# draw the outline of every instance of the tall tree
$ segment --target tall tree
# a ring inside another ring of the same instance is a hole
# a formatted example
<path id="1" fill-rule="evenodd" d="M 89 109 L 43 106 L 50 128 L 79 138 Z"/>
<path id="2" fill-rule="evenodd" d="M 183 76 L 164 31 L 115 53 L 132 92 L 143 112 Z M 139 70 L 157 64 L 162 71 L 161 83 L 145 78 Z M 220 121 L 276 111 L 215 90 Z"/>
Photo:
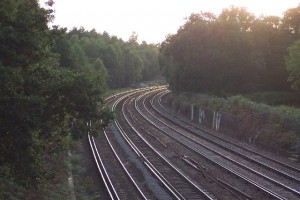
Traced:
<path id="1" fill-rule="evenodd" d="M 2 0 L 0 3 L 0 17 L 1 21 L 0 26 L 0 59 L 3 65 L 6 66 L 20 67 L 27 66 L 31 63 L 39 61 L 41 57 L 46 56 L 44 49 L 46 49 L 49 43 L 47 35 L 49 32 L 47 25 L 48 18 L 51 14 L 44 9 L 40 8 L 37 0 L 17 0 L 13 1 L 7 0 Z"/>
<path id="2" fill-rule="evenodd" d="M 258 55 L 255 51 L 253 39 L 249 33 L 240 27 L 245 27 L 241 21 L 240 15 L 236 16 L 232 11 L 225 10 L 226 16 L 235 16 L 233 19 L 229 18 L 224 19 L 225 14 L 221 15 L 218 20 L 212 20 L 202 13 L 197 15 L 193 14 L 184 25 L 178 30 L 177 34 L 168 38 L 167 42 L 162 44 L 161 51 L 166 58 L 161 60 L 168 66 L 168 71 L 172 73 L 170 83 L 173 88 L 180 91 L 185 90 L 206 92 L 210 91 L 219 94 L 226 92 L 239 92 L 252 90 L 251 82 L 255 82 L 257 76 L 257 72 L 260 68 L 261 64 L 258 59 L 253 59 Z"/>
<path id="3" fill-rule="evenodd" d="M 142 72 L 144 65 L 143 67 L 143 62 L 138 53 L 135 49 L 126 48 L 123 54 L 122 64 L 124 72 L 124 85 L 130 85 L 137 82 L 137 81 L 141 80 L 142 76 Z"/>
<path id="4" fill-rule="evenodd" d="M 260 58 L 264 60 L 262 60 L 263 65 L 258 75 L 258 89 L 263 90 L 283 91 L 289 89 L 289 85 L 287 81 L 288 74 L 284 62 L 284 57 L 286 54 L 286 50 L 293 40 L 290 33 L 283 30 L 281 26 L 282 22 L 280 18 L 275 16 L 268 16 L 256 19 L 251 28 L 251 33 L 253 36 L 256 48 L 256 52 L 261 55 Z"/>
<path id="5" fill-rule="evenodd" d="M 198 92 L 212 92 L 217 94 L 228 93 L 237 93 L 261 90 L 270 90 L 285 91 L 290 89 L 287 81 L 288 73 L 285 66 L 284 58 L 287 53 L 286 49 L 290 46 L 297 34 L 299 7 L 287 11 L 283 19 L 275 16 L 264 16 L 257 18 L 244 8 L 232 7 L 223 10 L 218 17 L 208 13 L 193 14 L 187 19 L 186 23 L 179 28 L 176 34 L 170 36 L 161 44 L 160 53 L 160 62 L 164 73 L 172 89 L 176 91 L 188 90 Z"/>
<path id="6" fill-rule="evenodd" d="M 160 75 L 160 67 L 158 61 L 158 59 L 159 49 L 157 45 L 149 45 L 145 42 L 144 42 L 140 45 L 139 49 L 139 53 L 141 58 L 143 62 L 143 66 L 144 66 L 142 73 L 143 80 L 148 81 L 146 80 L 151 80 Z"/>
<path id="7" fill-rule="evenodd" d="M 70 126 L 75 124 L 82 133 L 86 133 L 86 121 L 91 120 L 95 121 L 94 129 L 104 126 L 111 117 L 111 113 L 99 110 L 97 105 L 102 102 L 102 95 L 104 91 L 103 81 L 97 77 L 91 77 L 87 71 L 60 67 L 59 54 L 50 52 L 53 47 L 53 43 L 59 41 L 63 33 L 57 29 L 49 30 L 47 24 L 48 20 L 52 18 L 51 10 L 40 8 L 37 0 L 5 0 L 0 2 L 0 125 L 0 182 L 16 180 L 15 185 L 20 185 L 24 187 L 30 187 L 37 186 L 50 176 L 51 171 L 48 164 L 54 154 L 61 151 L 68 146 L 63 146 L 65 137 L 70 134 Z M 9 184 L 0 185 L 0 199 L 8 199 L 1 190 L 8 190 Z M 73 54 L 80 55 L 85 55 L 80 46 L 73 47 Z M 100 118 L 106 119 L 104 124 L 97 123 Z M 62 52 L 68 49 L 67 45 L 59 51 Z M 82 65 L 86 62 L 79 60 Z M 14 198 L 25 199 L 19 196 Z"/>
<path id="8" fill-rule="evenodd" d="M 300 40 L 296 40 L 288 49 L 288 51 L 289 55 L 285 58 L 287 70 L 288 70 L 289 74 L 288 80 L 291 82 L 292 82 L 292 89 L 296 90 L 300 90 Z"/>
<path id="9" fill-rule="evenodd" d="M 299 39 L 300 37 L 300 4 L 295 8 L 291 8 L 287 10 L 284 14 L 283 21 L 283 28 L 284 28 L 288 31 L 292 33 L 293 33 L 295 39 Z"/>
<path id="10" fill-rule="evenodd" d="M 245 8 L 241 8 L 232 6 L 233 7 L 223 9 L 222 13 L 219 16 L 219 20 L 224 26 L 229 28 L 230 30 L 245 31 L 249 31 L 252 24 L 255 18 L 255 16 L 247 11 Z"/>

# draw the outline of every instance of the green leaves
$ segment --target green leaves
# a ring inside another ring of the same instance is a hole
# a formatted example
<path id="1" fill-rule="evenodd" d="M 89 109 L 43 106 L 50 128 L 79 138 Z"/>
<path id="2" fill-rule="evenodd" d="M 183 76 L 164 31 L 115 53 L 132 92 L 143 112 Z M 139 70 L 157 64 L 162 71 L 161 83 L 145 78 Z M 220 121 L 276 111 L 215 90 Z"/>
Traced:
<path id="1" fill-rule="evenodd" d="M 153 45 L 148 48 L 148 44 L 139 45 L 134 40 L 125 42 L 115 36 L 111 37 L 106 33 L 100 34 L 94 30 L 86 31 L 82 28 L 72 30 L 66 34 L 66 29 L 55 27 L 50 30 L 46 24 L 53 19 L 52 0 L 48 2 L 49 10 L 41 9 L 37 0 L 1 0 L 0 5 L 0 136 L 0 176 L 5 170 L 5 177 L 1 179 L 13 187 L 21 191 L 23 187 L 28 188 L 37 186 L 50 177 L 54 177 L 55 173 L 46 173 L 52 165 L 54 156 L 69 148 L 69 138 L 79 139 L 90 130 L 95 135 L 105 127 L 114 116 L 109 109 L 101 109 L 103 101 L 103 95 L 108 85 L 112 87 L 125 87 L 142 79 L 144 63 L 148 62 L 147 67 L 157 67 L 157 59 L 158 47 Z M 157 69 L 153 70 L 147 69 L 147 79 L 159 73 Z M 3 191 L 3 184 L 0 184 L 0 198 Z M 91 121 L 92 127 L 86 125 Z M 15 187 L 13 183 L 21 187 Z"/>
<path id="2" fill-rule="evenodd" d="M 165 56 L 164 62 L 168 62 L 169 72 L 173 73 L 171 83 L 175 90 L 183 91 L 186 90 L 192 91 L 213 92 L 219 94 L 223 91 L 230 92 L 238 92 L 252 89 L 247 82 L 256 80 L 256 73 L 262 63 L 256 62 L 260 59 L 254 59 L 255 52 L 253 43 L 253 38 L 246 33 L 238 29 L 232 28 L 224 22 L 220 21 L 204 21 L 206 17 L 197 16 L 189 19 L 185 26 L 179 30 L 177 34 L 171 37 L 168 45 L 162 47 L 162 56 Z M 239 23 L 238 19 L 233 23 Z"/>
<path id="3" fill-rule="evenodd" d="M 300 12 L 299 14 L 300 9 L 300 5 L 299 5 L 295 8 L 291 8 L 287 10 L 284 14 L 283 21 L 283 25 L 286 30 L 294 34 L 296 39 L 299 39 L 300 33 Z"/>
<path id="4" fill-rule="evenodd" d="M 47 12 L 43 9 L 38 6 L 38 2 L 35 0 L 32 1 L 26 0 L 9 1 L 5 0 L 0 2 L 0 17 L 1 21 L 0 26 L 0 59 L 4 66 L 18 67 L 22 66 L 23 67 L 28 65 L 29 63 L 38 61 L 38 60 L 43 54 L 43 49 L 47 43 L 48 38 L 44 36 L 48 29 L 47 24 Z"/>
<path id="5" fill-rule="evenodd" d="M 64 43 L 56 48 L 55 54 L 49 51 L 55 41 L 66 41 L 65 31 L 56 29 L 49 30 L 47 24 L 48 16 L 52 13 L 40 8 L 37 0 L 25 0 L 7 1 L 0 1 L 0 125 L 0 174 L 4 170 L 4 166 L 9 168 L 4 179 L 9 184 L 13 182 L 18 185 L 27 188 L 38 185 L 48 178 L 47 172 L 52 159 L 52 155 L 58 154 L 69 147 L 66 139 L 70 134 L 72 123 L 81 124 L 77 127 L 81 134 L 87 134 L 86 122 L 90 120 L 99 122 L 101 118 L 106 119 L 98 126 L 94 126 L 95 130 L 104 127 L 112 117 L 111 113 L 99 109 L 98 103 L 103 101 L 102 96 L 105 91 L 106 72 L 100 60 L 95 61 L 93 66 L 81 45 L 80 40 L 74 36 L 72 44 Z M 75 66 L 61 66 L 62 62 L 66 65 L 70 63 Z M 64 52 L 62 56 L 64 60 L 60 60 L 60 52 Z M 3 188 L 0 184 L 0 194 Z"/>
<path id="6" fill-rule="evenodd" d="M 126 42 L 114 36 L 110 36 L 105 32 L 102 34 L 95 32 L 95 30 L 89 31 L 85 31 L 83 28 L 79 29 L 75 28 L 65 35 L 57 39 L 53 50 L 60 55 L 60 62 L 63 67 L 75 69 L 89 73 L 103 75 L 101 79 L 105 80 L 106 84 L 111 88 L 126 87 L 136 83 L 137 82 L 143 80 L 150 80 L 158 76 L 160 73 L 158 61 L 158 46 L 144 42 L 141 44 L 137 44 L 137 35 L 133 34 L 131 38 Z"/>
<path id="7" fill-rule="evenodd" d="M 289 54 L 285 59 L 286 66 L 289 73 L 288 81 L 292 82 L 292 84 L 291 88 L 295 90 L 300 90 L 300 40 L 296 40 L 288 49 L 288 52 Z"/>
<path id="8" fill-rule="evenodd" d="M 162 43 L 160 51 L 160 62 L 162 66 L 164 74 L 173 90 L 178 91 L 207 92 L 222 96 L 228 93 L 244 93 L 259 90 L 276 90 L 278 91 L 289 90 L 287 82 L 288 73 L 284 65 L 284 58 L 287 48 L 291 43 L 296 35 L 296 31 L 298 15 L 294 13 L 300 8 L 292 9 L 285 13 L 284 19 L 277 17 L 271 16 L 256 18 L 244 8 L 231 7 L 223 10 L 221 14 L 217 17 L 210 13 L 192 14 L 187 20 L 185 24 L 178 29 L 177 34 L 171 35 Z M 295 74 L 291 74 L 289 79 L 293 80 L 298 79 Z M 293 20 L 288 23 L 287 19 Z M 294 31 L 290 31 L 291 27 Z"/>

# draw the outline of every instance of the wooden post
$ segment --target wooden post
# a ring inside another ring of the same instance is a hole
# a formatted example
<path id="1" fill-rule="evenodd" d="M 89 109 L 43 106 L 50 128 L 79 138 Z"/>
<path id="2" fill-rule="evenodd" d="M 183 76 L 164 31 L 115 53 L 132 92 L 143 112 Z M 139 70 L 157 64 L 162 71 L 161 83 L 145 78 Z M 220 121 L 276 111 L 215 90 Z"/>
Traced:
<path id="1" fill-rule="evenodd" d="M 194 105 L 192 103 L 191 108 L 191 121 L 193 121 L 194 115 Z"/>

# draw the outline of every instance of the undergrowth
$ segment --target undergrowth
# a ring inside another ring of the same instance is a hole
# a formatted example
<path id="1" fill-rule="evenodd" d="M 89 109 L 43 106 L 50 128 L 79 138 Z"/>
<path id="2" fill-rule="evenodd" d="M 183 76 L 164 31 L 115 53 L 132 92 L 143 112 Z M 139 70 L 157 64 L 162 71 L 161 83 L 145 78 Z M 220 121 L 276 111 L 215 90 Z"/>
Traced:
<path id="1" fill-rule="evenodd" d="M 298 108 L 286 106 L 272 106 L 261 103 L 257 103 L 242 96 L 235 96 L 224 98 L 215 97 L 204 94 L 198 94 L 182 93 L 173 97 L 178 107 L 179 106 L 183 109 L 189 109 L 189 105 L 194 104 L 192 105 L 212 111 L 217 111 L 226 114 L 230 114 L 238 118 L 241 134 L 245 140 L 252 139 L 257 143 L 290 151 L 299 151 L 300 125 L 300 109 Z"/>

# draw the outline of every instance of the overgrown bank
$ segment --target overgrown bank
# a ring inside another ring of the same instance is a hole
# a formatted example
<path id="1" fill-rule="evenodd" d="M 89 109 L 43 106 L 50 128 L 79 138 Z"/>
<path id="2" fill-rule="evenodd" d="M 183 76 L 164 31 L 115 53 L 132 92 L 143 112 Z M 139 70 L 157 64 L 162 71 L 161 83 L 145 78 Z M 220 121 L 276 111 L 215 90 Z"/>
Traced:
<path id="1" fill-rule="evenodd" d="M 271 106 L 264 104 L 251 101 L 241 96 L 234 96 L 227 98 L 222 98 L 214 97 L 202 94 L 194 94 L 186 93 L 176 94 L 170 93 L 164 97 L 164 102 L 169 105 L 178 112 L 190 118 L 192 117 L 191 110 L 193 104 L 193 121 L 199 121 L 199 109 L 204 110 L 205 118 L 202 123 L 207 127 L 212 128 L 214 112 L 219 112 L 221 115 L 220 129 L 219 131 L 239 139 L 240 140 L 264 147 L 268 149 L 276 150 L 276 152 L 281 153 L 287 152 L 295 154 L 300 154 L 300 109 L 284 106 Z"/>

